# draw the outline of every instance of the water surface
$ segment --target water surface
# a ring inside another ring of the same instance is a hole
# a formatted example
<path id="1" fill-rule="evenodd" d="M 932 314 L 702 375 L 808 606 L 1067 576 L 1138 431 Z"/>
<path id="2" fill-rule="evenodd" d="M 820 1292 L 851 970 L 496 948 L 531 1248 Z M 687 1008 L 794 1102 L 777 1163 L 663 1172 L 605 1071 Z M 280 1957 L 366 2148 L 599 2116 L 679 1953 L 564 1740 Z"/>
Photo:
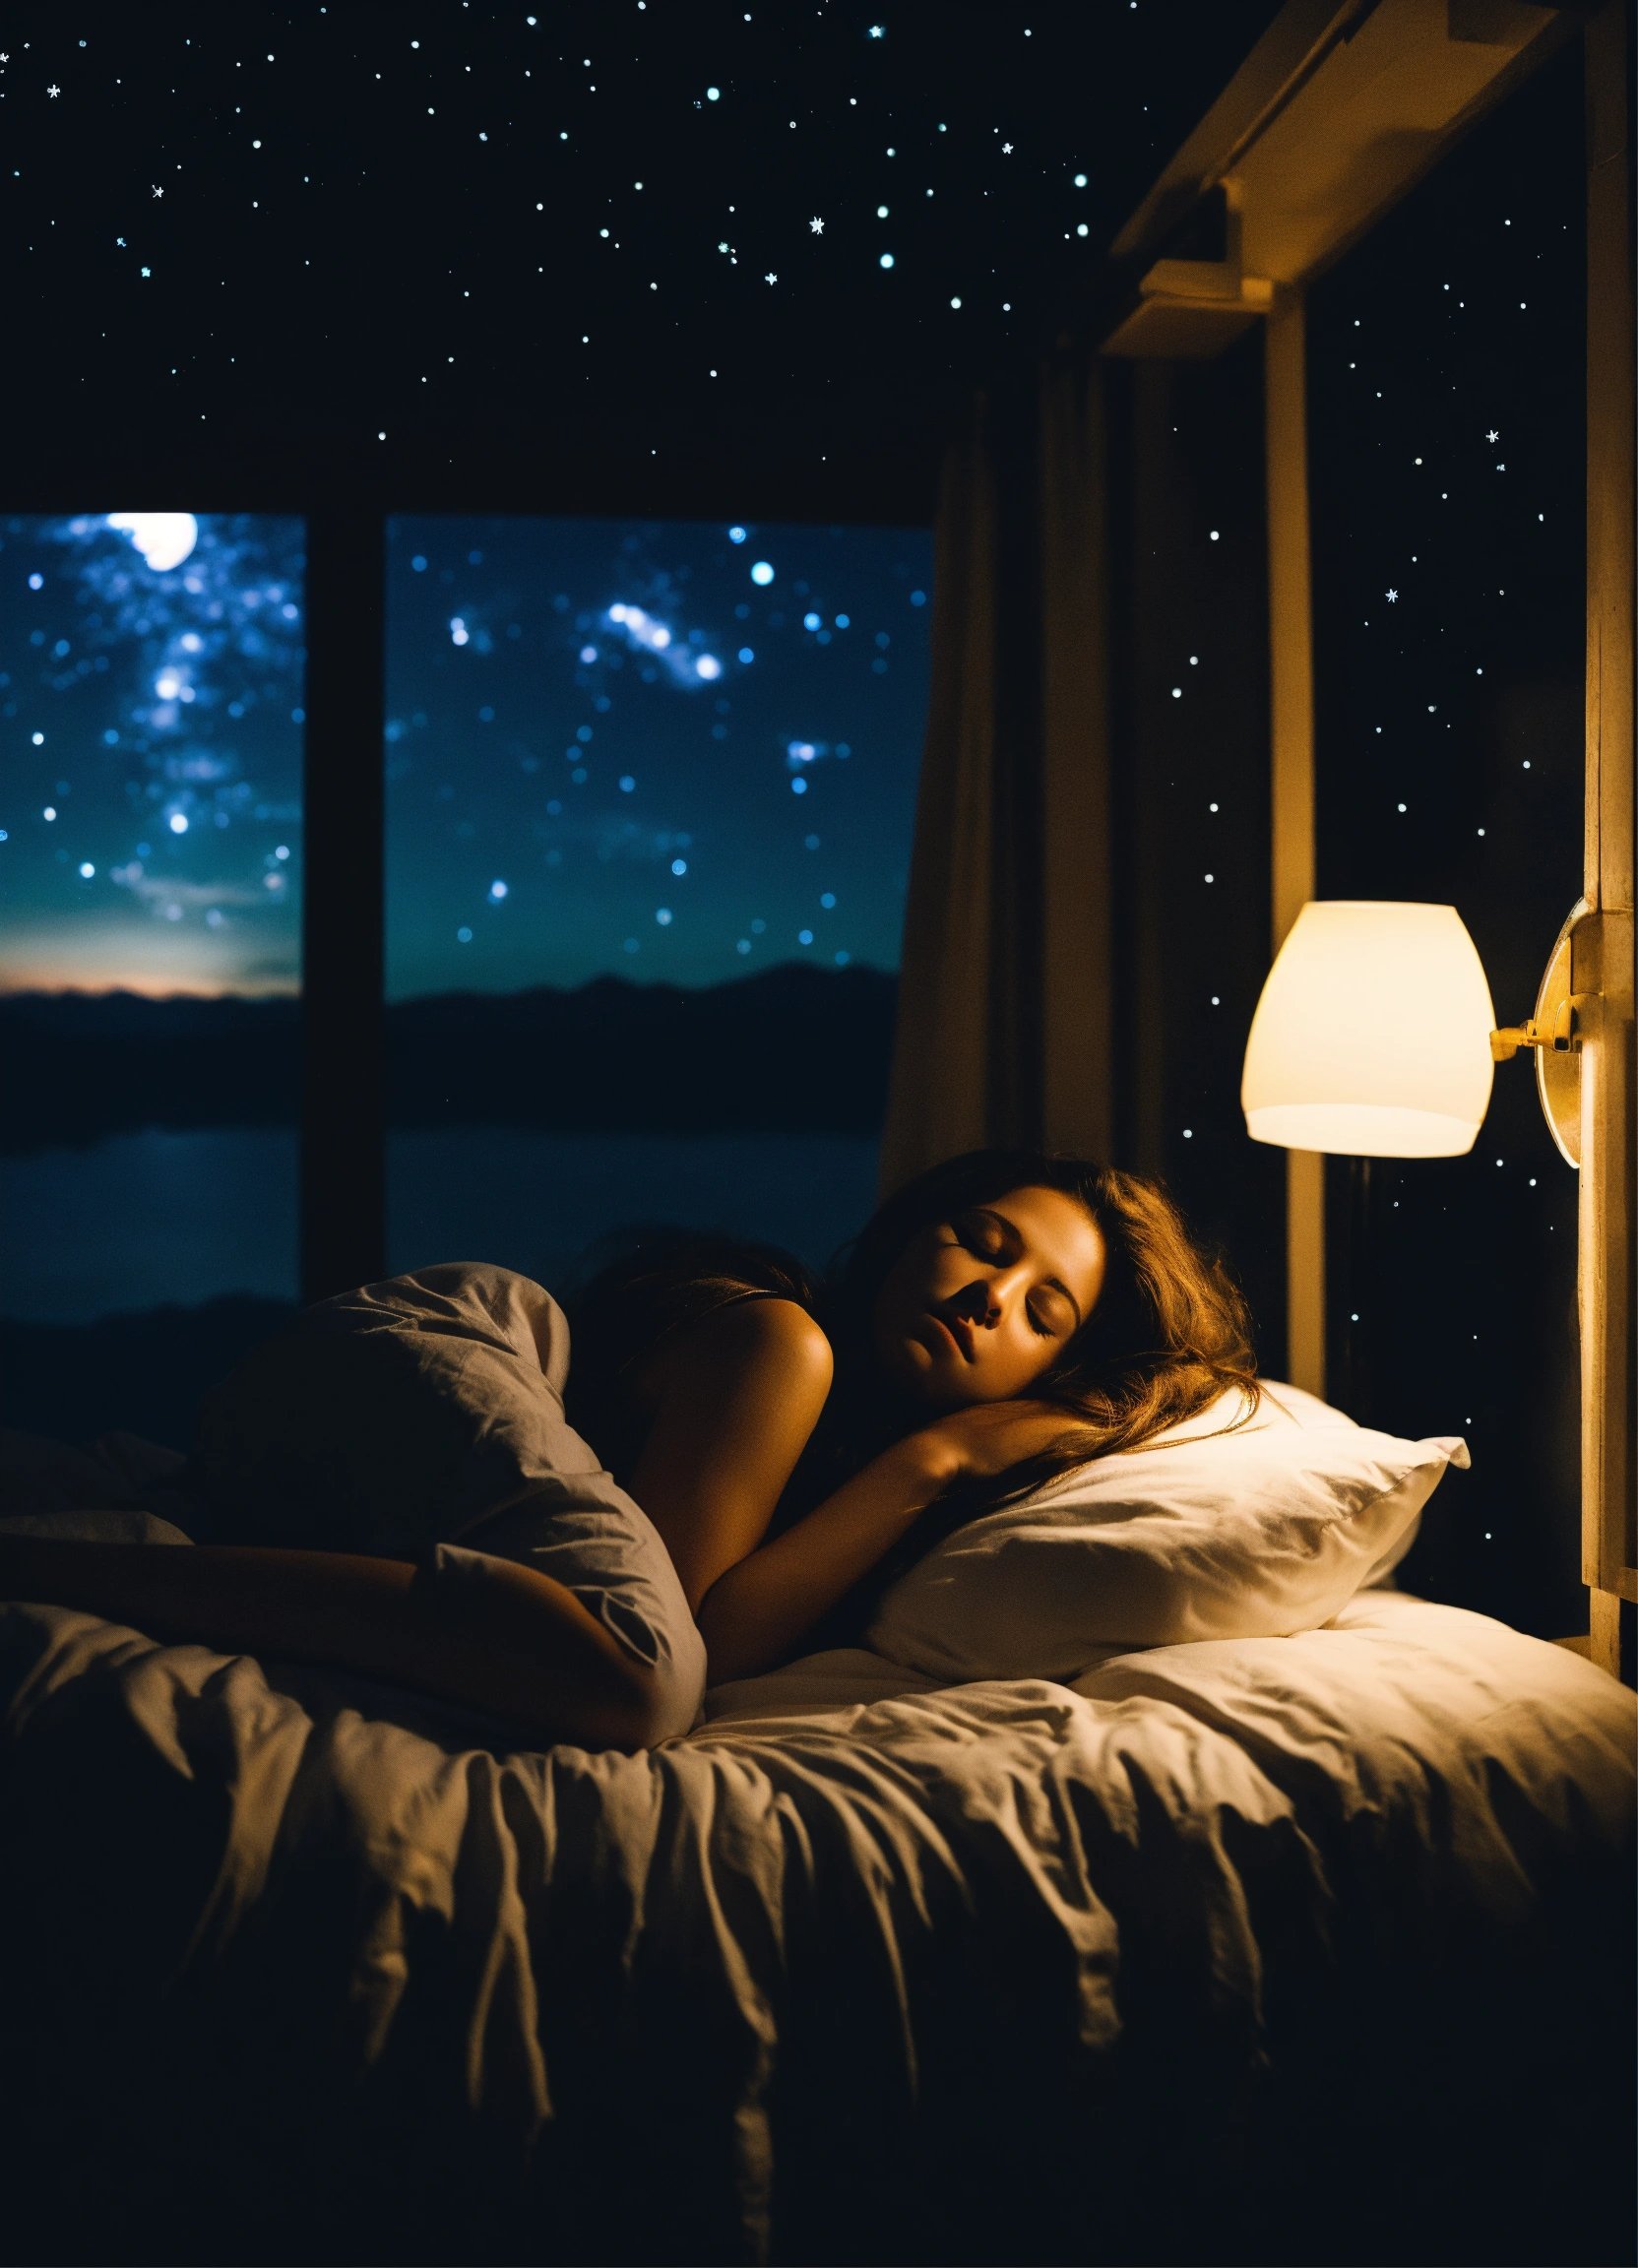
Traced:
<path id="1" fill-rule="evenodd" d="M 833 1135 L 569 1135 L 482 1127 L 406 1131 L 388 1136 L 388 1274 L 453 1258 L 490 1261 L 552 1284 L 589 1241 L 631 1220 L 668 1220 L 764 1238 L 820 1267 L 874 1207 L 878 1144 L 874 1138 Z M 0 1313 L 12 1319 L 66 1323 L 240 1293 L 294 1301 L 298 1291 L 298 1137 L 288 1129 L 223 1129 L 176 1133 L 150 1129 L 87 1146 L 0 1160 Z"/>

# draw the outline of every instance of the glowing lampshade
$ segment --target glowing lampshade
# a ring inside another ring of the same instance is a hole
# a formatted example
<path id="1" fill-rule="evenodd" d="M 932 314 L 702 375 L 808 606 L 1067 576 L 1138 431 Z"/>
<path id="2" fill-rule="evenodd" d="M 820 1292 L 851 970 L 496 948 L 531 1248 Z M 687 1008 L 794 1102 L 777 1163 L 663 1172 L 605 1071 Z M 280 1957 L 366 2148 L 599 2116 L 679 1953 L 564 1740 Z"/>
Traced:
<path id="1" fill-rule="evenodd" d="M 1252 1139 L 1306 1151 L 1384 1157 L 1458 1156 L 1471 1150 L 1487 1108 L 1494 1069 L 1488 1039 L 1495 1021 L 1488 984 L 1475 945 L 1453 907 L 1421 903 L 1338 901 L 1306 903 L 1281 948 L 1260 996 L 1247 1044 L 1240 1097 Z"/>

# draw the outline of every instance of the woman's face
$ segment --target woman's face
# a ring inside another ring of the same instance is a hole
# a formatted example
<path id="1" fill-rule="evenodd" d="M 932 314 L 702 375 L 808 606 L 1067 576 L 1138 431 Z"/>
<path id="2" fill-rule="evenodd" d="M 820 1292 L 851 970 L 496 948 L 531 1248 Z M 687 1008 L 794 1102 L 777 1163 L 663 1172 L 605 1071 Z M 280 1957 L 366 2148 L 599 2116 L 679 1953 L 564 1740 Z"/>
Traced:
<path id="1" fill-rule="evenodd" d="M 1102 1289 L 1107 1262 L 1106 1244 L 1097 1223 L 1076 1199 L 1051 1188 L 1027 1185 L 922 1229 L 894 1263 L 878 1294 L 872 1319 L 874 1351 L 887 1375 L 914 1399 L 940 1411 L 1026 1394 L 1090 1314 Z"/>

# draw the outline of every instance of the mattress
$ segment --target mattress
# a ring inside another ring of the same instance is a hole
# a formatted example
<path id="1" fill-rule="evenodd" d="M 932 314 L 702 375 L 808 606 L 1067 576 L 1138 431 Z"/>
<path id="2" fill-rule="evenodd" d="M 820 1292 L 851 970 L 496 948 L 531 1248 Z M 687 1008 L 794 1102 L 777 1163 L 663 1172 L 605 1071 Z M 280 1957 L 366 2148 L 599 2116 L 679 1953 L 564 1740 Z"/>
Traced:
<path id="1" fill-rule="evenodd" d="M 1634 1696 L 1582 1659 L 1475 1613 L 1375 1590 L 1311 1633 L 1146 1650 L 1109 1661 L 1071 1687 L 1036 1679 L 939 1685 L 857 1649 L 820 1655 L 709 1694 L 704 1724 L 645 1754 L 519 1749 L 500 1725 L 345 1673 L 166 1644 L 72 1609 L 0 1606 L 0 1700 L 6 1719 L 0 1941 L 10 2220 L 21 2258 L 638 2261 L 1499 2261 L 1562 2258 L 1572 2201 L 1578 2259 L 1617 2258 L 1629 2210 Z"/>

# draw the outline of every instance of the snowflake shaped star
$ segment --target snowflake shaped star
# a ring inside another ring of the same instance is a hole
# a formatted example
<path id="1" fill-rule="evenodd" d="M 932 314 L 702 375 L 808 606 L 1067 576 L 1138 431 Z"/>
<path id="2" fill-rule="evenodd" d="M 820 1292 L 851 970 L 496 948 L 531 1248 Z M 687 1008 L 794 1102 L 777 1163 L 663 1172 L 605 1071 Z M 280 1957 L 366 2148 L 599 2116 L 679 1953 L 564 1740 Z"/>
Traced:
<path id="1" fill-rule="evenodd" d="M 1398 593 L 1396 589 L 1391 588 L 1386 591 L 1385 596 L 1389 602 L 1397 602 Z"/>
<path id="2" fill-rule="evenodd" d="M 765 275 L 765 281 L 771 285 L 777 283 L 777 275 L 773 272 L 767 272 Z"/>
<path id="3" fill-rule="evenodd" d="M 818 234 L 823 232 L 824 223 L 822 219 L 815 217 L 810 220 L 809 225 L 812 232 Z"/>
<path id="4" fill-rule="evenodd" d="M 1011 154 L 1013 146 L 1010 142 L 1002 145 L 1003 154 Z"/>
<path id="5" fill-rule="evenodd" d="M 60 88 L 55 85 L 51 85 L 47 90 L 48 95 L 53 98 L 57 97 L 60 94 Z"/>
<path id="6" fill-rule="evenodd" d="M 1497 431 L 1492 429 L 1485 434 L 1486 441 L 1493 444 L 1499 440 L 1499 434 Z"/>
<path id="7" fill-rule="evenodd" d="M 163 188 L 158 185 L 152 185 L 154 199 L 161 199 L 164 193 Z"/>

